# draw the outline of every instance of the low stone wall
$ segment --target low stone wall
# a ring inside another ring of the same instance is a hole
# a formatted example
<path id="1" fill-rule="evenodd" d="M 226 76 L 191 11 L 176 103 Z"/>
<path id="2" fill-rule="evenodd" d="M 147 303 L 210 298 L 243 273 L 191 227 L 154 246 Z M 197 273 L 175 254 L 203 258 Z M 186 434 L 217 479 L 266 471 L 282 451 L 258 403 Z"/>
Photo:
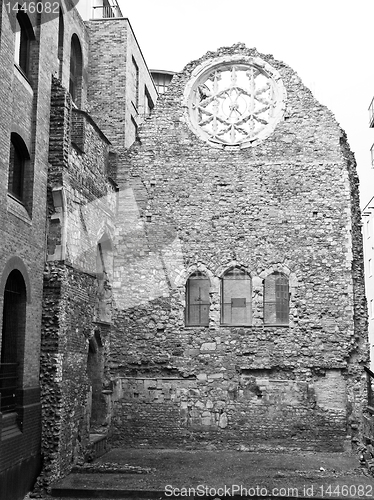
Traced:
<path id="1" fill-rule="evenodd" d="M 119 378 L 114 386 L 113 442 L 121 446 L 177 447 L 182 446 L 210 448 L 215 447 L 238 448 L 251 450 L 281 447 L 311 450 L 341 451 L 345 449 L 347 431 L 345 401 L 345 381 L 340 370 L 330 370 L 310 381 L 291 378 L 274 378 L 278 375 L 270 370 L 248 370 L 234 378 L 228 379 L 223 372 L 198 374 L 195 378 Z"/>

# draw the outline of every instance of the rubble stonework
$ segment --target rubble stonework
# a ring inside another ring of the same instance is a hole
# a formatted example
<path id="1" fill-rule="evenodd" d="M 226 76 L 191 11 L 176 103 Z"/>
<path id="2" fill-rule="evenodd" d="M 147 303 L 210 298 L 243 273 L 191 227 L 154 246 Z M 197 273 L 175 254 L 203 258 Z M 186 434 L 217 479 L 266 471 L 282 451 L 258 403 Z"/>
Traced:
<path id="1" fill-rule="evenodd" d="M 93 358 L 99 347 L 105 350 L 107 346 L 111 320 L 107 310 L 111 308 L 110 287 L 104 273 L 111 277 L 112 267 L 108 243 L 113 235 L 113 224 L 115 204 L 115 187 L 107 178 L 106 168 L 108 160 L 109 142 L 89 116 L 79 112 L 80 121 L 76 120 L 77 111 L 73 109 L 70 96 L 58 80 L 54 80 L 52 85 L 48 191 L 47 260 L 44 277 L 41 367 L 43 418 L 42 446 L 45 458 L 43 476 L 47 486 L 52 480 L 66 473 L 79 460 L 83 460 L 89 445 L 89 435 L 95 425 L 106 424 L 106 407 L 97 395 L 98 385 L 101 393 L 104 383 L 104 369 Z"/>
<path id="2" fill-rule="evenodd" d="M 119 168 L 117 179 L 123 199 L 119 204 L 119 216 L 123 223 L 117 230 L 114 263 L 113 290 L 115 327 L 111 339 L 109 364 L 114 385 L 114 442 L 124 446 L 207 446 L 244 447 L 250 449 L 281 447 L 321 450 L 341 450 L 358 442 L 360 415 L 366 392 L 363 366 L 368 360 L 361 235 L 359 222 L 358 183 L 354 159 L 343 132 L 330 111 L 316 100 L 294 71 L 284 63 L 239 44 L 230 48 L 223 48 L 187 65 L 181 73 L 175 75 L 166 93 L 161 96 L 151 116 L 139 129 L 139 139 L 128 152 L 128 166 Z M 196 68 L 220 58 L 240 57 L 261 59 L 279 73 L 287 95 L 283 118 L 268 137 L 245 149 L 235 145 L 213 147 L 190 128 L 185 116 L 185 91 Z M 220 324 L 221 277 L 231 268 L 243 269 L 250 277 L 252 285 L 252 322 L 250 326 L 229 326 Z M 269 326 L 264 323 L 263 280 L 277 270 L 289 280 L 289 325 Z M 197 270 L 210 279 L 209 326 L 185 326 L 186 281 Z"/>

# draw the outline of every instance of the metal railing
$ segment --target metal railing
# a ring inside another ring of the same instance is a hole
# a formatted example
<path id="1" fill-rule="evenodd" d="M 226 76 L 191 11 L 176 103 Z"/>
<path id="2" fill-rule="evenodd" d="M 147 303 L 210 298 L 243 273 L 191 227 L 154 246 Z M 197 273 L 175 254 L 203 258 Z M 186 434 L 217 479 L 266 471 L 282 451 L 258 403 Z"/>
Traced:
<path id="1" fill-rule="evenodd" d="M 14 412 L 16 408 L 16 400 L 17 378 L 17 373 L 18 363 L 0 363 L 0 411 L 3 413 L 7 413 Z"/>
<path id="2" fill-rule="evenodd" d="M 93 6 L 93 18 L 96 19 L 115 18 L 122 17 L 122 13 L 118 4 L 116 0 L 112 0 L 111 4 L 109 6 L 108 4 Z"/>

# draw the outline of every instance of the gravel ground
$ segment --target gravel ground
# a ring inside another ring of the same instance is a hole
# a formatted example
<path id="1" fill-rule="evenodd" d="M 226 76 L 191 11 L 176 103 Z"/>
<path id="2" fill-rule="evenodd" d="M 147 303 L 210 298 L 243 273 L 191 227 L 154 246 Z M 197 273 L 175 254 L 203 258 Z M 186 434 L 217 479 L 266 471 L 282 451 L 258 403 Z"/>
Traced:
<path id="1" fill-rule="evenodd" d="M 280 489 L 297 491 L 298 495 L 292 494 L 293 497 L 314 497 L 332 499 L 374 498 L 374 479 L 359 463 L 357 456 L 341 453 L 287 452 L 263 453 L 257 452 L 155 450 L 114 449 L 104 455 L 87 468 L 83 468 L 58 482 L 56 486 L 96 491 L 96 499 L 100 489 L 127 491 L 134 490 L 165 492 L 183 488 L 203 488 L 212 498 L 222 496 L 217 490 L 226 487 L 230 489 L 234 488 L 266 488 L 270 493 L 275 487 L 279 493 Z M 65 495 L 63 500 L 70 500 Z"/>

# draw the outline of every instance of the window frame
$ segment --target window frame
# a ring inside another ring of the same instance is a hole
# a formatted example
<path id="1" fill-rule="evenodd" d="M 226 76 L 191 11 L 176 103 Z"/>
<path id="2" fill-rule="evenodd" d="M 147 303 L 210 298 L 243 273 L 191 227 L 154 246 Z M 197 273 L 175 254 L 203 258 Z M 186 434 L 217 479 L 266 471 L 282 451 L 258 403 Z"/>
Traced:
<path id="1" fill-rule="evenodd" d="M 221 276 L 221 299 L 220 304 L 221 308 L 220 322 L 221 326 L 240 327 L 245 327 L 252 326 L 253 317 L 252 304 L 252 279 L 249 273 L 239 267 L 234 267 L 228 270 Z M 230 302 L 225 302 L 226 295 L 225 294 L 225 281 L 248 281 L 249 289 L 246 297 L 237 297 L 230 295 L 231 299 Z M 246 311 L 245 315 L 249 320 L 241 322 L 233 322 L 232 311 L 233 308 L 244 308 L 245 307 Z M 225 314 L 225 305 L 231 305 L 230 321 L 226 321 Z M 236 276 L 243 276 L 243 278 L 229 278 L 230 275 L 234 276 L 236 272 Z"/>
<path id="2" fill-rule="evenodd" d="M 30 73 L 30 58 L 31 44 L 35 37 L 33 29 L 29 18 L 26 12 L 18 4 L 18 8 L 15 21 L 16 25 L 14 40 L 15 44 L 14 49 L 14 62 L 17 67 L 26 78 L 29 79 Z"/>
<path id="3" fill-rule="evenodd" d="M 8 193 L 25 206 L 26 201 L 25 184 L 26 172 L 30 157 L 26 146 L 21 136 L 16 133 L 11 133 L 8 175 Z M 15 177 L 16 170 L 19 170 L 18 175 Z M 15 189 L 15 184 L 19 185 L 19 187 Z M 19 161 L 16 161 L 17 157 Z"/>
<path id="4" fill-rule="evenodd" d="M 274 271 L 265 278 L 263 282 L 263 316 L 264 326 L 280 326 L 285 327 L 289 326 L 289 316 L 290 294 L 289 277 L 284 273 L 278 271 Z M 267 281 L 274 276 L 278 279 L 278 283 L 274 280 L 274 299 L 271 300 L 267 299 Z M 267 320 L 267 309 L 270 305 L 275 306 L 275 321 L 272 322 Z M 283 300 L 282 298 L 281 293 L 285 294 Z M 282 287 L 286 287 L 286 290 L 282 290 Z M 284 320 L 281 319 L 282 315 L 284 316 Z M 279 282 L 279 280 L 283 280 L 283 283 Z M 277 284 L 278 286 L 278 293 L 277 290 Z"/>
<path id="5" fill-rule="evenodd" d="M 208 327 L 210 320 L 210 297 L 211 283 L 209 277 L 201 271 L 196 271 L 191 273 L 186 281 L 185 292 L 185 327 Z M 204 288 L 207 287 L 204 291 L 204 295 L 207 295 L 207 299 L 205 301 L 201 300 L 201 290 L 199 287 L 199 299 L 200 303 L 191 303 L 191 293 L 192 289 L 191 282 L 193 280 L 204 282 Z M 198 311 L 199 321 L 195 323 L 191 320 L 192 312 L 192 306 L 198 306 Z M 207 307 L 207 312 L 205 322 L 202 318 L 203 307 Z"/>

